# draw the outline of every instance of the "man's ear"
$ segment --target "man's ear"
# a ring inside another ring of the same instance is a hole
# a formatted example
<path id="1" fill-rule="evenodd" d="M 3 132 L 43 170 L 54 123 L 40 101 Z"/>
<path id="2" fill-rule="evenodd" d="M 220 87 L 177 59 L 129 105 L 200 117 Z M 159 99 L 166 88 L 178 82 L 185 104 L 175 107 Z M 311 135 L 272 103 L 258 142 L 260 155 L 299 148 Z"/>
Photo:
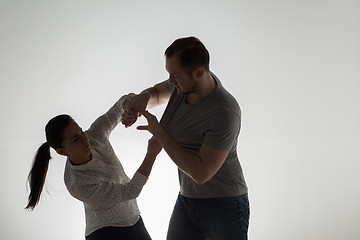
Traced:
<path id="1" fill-rule="evenodd" d="M 195 79 L 199 79 L 203 77 L 205 72 L 205 69 L 201 66 L 197 67 L 193 72 L 193 78 Z"/>
<path id="2" fill-rule="evenodd" d="M 64 152 L 63 148 L 57 148 L 56 151 L 59 155 L 67 156 L 65 150 Z"/>

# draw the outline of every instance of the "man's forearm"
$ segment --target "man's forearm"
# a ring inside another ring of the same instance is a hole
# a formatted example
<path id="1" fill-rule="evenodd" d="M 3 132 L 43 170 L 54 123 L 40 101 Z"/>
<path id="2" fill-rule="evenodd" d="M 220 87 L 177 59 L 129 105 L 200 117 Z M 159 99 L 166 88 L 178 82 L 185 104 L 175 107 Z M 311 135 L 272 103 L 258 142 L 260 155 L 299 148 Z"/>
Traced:
<path id="1" fill-rule="evenodd" d="M 203 164 L 202 159 L 198 155 L 188 151 L 182 147 L 170 136 L 163 130 L 162 130 L 158 137 L 158 140 L 161 144 L 163 148 L 167 153 L 172 160 L 178 167 L 180 169 L 193 179 L 197 184 L 201 184 L 205 183 L 208 179 L 208 172 Z"/>
<path id="2" fill-rule="evenodd" d="M 143 96 L 145 100 L 146 98 L 147 100 L 147 108 L 152 108 L 158 105 L 157 102 L 157 92 L 155 88 L 156 87 L 151 87 L 142 91 L 139 95 Z"/>
<path id="3" fill-rule="evenodd" d="M 161 105 L 167 102 L 170 96 L 170 94 L 167 90 L 165 85 L 166 83 L 166 81 L 164 81 L 142 91 L 139 95 L 144 95 L 145 98 L 145 95 L 148 99 L 147 104 L 147 108 L 150 109 L 157 106 Z"/>
<path id="4" fill-rule="evenodd" d="M 189 151 L 185 149 L 174 140 L 162 127 L 157 120 L 155 116 L 151 114 L 147 111 L 142 112 L 144 118 L 145 116 L 149 124 L 146 126 L 138 126 L 137 129 L 140 130 L 148 130 L 153 134 L 154 138 L 158 140 L 162 147 L 167 153 L 174 163 L 184 172 L 193 179 L 196 183 L 201 184 L 205 183 L 209 178 L 209 171 L 207 170 L 207 166 L 203 162 L 200 156 Z"/>

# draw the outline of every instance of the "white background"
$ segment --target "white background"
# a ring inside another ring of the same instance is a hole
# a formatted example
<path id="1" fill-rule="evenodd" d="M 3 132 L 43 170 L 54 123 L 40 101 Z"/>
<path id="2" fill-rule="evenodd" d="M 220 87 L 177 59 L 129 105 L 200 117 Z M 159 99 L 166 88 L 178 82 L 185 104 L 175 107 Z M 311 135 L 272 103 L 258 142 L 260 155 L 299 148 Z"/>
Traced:
<path id="1" fill-rule="evenodd" d="M 351 240 L 360 239 L 360 161 L 360 2 L 355 0 L 271 1 L 220 0 L 216 1 L 183 1 L 57 0 L 0 0 L 0 104 L 1 110 L 0 157 L 1 161 L 0 176 L 0 240 L 24 239 L 32 240 L 45 239 L 83 239 L 85 223 L 82 203 L 68 195 L 63 182 L 64 159 L 52 152 L 53 158 L 50 165 L 45 189 L 39 205 L 32 213 L 24 210 L 27 200 L 26 180 L 35 151 L 45 141 L 44 126 L 50 118 L 61 113 L 69 113 L 85 130 L 97 116 L 103 113 L 123 94 L 141 90 L 167 78 L 164 66 L 164 51 L 176 38 L 193 35 L 199 37 L 211 53 L 211 70 L 222 80 L 223 84 L 237 99 L 242 108 L 242 128 L 238 148 L 240 159 L 249 188 L 251 211 L 249 234 L 250 240 L 344 239 Z M 163 151 L 158 158 L 148 182 L 138 200 L 145 224 L 154 240 L 165 239 L 168 222 L 178 192 L 177 169 Z M 115 149 L 129 176 L 133 176 L 145 153 L 149 133 L 119 126 L 111 137 Z M 163 108 L 150 111 L 160 118 Z"/>

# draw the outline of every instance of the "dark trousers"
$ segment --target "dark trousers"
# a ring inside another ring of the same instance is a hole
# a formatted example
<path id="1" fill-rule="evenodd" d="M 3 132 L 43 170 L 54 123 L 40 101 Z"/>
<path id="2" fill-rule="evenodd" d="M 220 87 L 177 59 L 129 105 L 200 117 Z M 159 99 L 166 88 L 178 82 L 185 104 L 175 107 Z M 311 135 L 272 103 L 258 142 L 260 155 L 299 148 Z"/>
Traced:
<path id="1" fill-rule="evenodd" d="M 142 218 L 140 216 L 140 218 L 136 224 L 132 226 L 128 227 L 104 227 L 95 231 L 88 236 L 86 236 L 86 240 L 151 240 L 151 238 L 148 233 L 143 222 Z"/>
<path id="2" fill-rule="evenodd" d="M 191 198 L 187 198 L 179 194 L 170 220 L 167 237 L 168 240 L 246 240 L 248 239 L 247 235 L 249 222 L 250 210 L 248 196 L 247 194 L 234 197 L 210 198 L 203 199 Z"/>

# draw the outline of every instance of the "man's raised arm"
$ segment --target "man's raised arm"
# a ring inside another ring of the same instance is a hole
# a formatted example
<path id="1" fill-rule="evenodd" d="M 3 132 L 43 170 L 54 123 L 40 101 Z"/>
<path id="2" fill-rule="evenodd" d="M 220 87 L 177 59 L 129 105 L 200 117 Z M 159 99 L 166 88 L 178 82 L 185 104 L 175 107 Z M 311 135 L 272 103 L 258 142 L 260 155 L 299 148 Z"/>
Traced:
<path id="1" fill-rule="evenodd" d="M 143 112 L 148 109 L 161 105 L 165 103 L 169 100 L 170 96 L 170 92 L 168 90 L 166 86 L 168 80 L 159 83 L 153 86 L 144 90 L 138 94 L 130 93 L 123 102 L 122 106 L 124 110 L 121 121 L 124 126 L 127 127 L 133 125 L 136 121 L 141 112 Z"/>

